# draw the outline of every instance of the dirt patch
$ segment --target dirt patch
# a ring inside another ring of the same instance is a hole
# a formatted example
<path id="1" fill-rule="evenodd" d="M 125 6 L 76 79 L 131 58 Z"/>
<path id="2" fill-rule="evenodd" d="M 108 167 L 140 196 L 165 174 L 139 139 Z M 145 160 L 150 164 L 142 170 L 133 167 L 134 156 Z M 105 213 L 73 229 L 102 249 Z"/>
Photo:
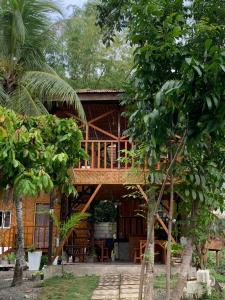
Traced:
<path id="1" fill-rule="evenodd" d="M 16 287 L 11 287 L 11 283 L 13 276 L 13 272 L 11 271 L 3 271 L 1 272 L 0 273 L 0 300 L 19 300 L 30 299 L 34 300 L 37 299 L 38 294 L 40 291 L 40 283 L 38 282 L 30 281 L 31 275 L 29 272 L 25 272 L 24 277 L 24 282 L 22 286 Z"/>

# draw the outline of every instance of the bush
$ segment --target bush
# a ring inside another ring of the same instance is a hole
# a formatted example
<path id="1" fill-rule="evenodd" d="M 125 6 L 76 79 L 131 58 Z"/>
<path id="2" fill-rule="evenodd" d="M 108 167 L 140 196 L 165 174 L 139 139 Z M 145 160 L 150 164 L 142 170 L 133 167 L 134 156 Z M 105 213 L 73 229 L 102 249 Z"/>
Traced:
<path id="1" fill-rule="evenodd" d="M 42 270 L 44 265 L 47 265 L 48 263 L 48 256 L 46 255 L 42 255 L 41 260 L 40 266 L 39 270 Z"/>

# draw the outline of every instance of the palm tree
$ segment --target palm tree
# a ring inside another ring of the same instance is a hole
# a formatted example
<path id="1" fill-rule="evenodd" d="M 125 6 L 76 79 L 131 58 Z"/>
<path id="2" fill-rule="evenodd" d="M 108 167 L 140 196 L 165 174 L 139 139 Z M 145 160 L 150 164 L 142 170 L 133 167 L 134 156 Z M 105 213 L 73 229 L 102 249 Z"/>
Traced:
<path id="1" fill-rule="evenodd" d="M 72 105 L 74 105 L 80 117 L 84 120 L 85 116 L 81 103 L 75 91 L 70 85 L 57 75 L 55 71 L 48 66 L 46 62 L 46 46 L 50 45 L 53 37 L 52 24 L 50 17 L 50 13 L 57 13 L 61 14 L 59 7 L 51 0 L 0 0 L 0 98 L 0 104 L 8 108 L 15 110 L 19 114 L 35 116 L 48 113 L 44 103 L 54 101 L 64 101 Z M 17 216 L 17 261 L 12 285 L 16 285 L 22 283 L 22 262 L 24 255 L 23 244 L 22 201 L 15 201 Z"/>
<path id="2" fill-rule="evenodd" d="M 57 13 L 62 14 L 60 9 L 52 0 L 0 0 L 0 100 L 0 104 L 13 109 L 19 114 L 34 115 L 46 114 L 47 110 L 43 103 L 54 101 L 64 101 L 70 104 L 74 105 L 80 117 L 84 119 L 84 111 L 75 91 L 69 84 L 57 75 L 55 71 L 48 66 L 46 62 L 46 46 L 50 45 L 54 35 L 52 29 L 53 23 L 51 22 L 50 13 Z"/>

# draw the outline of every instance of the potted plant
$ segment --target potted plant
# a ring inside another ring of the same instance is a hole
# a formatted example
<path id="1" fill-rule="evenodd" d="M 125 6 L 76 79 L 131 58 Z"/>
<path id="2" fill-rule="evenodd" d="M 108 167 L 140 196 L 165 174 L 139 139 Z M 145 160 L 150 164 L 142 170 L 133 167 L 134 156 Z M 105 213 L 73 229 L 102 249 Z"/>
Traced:
<path id="1" fill-rule="evenodd" d="M 183 246 L 180 244 L 176 243 L 172 243 L 171 246 L 171 252 L 172 264 L 175 265 L 180 264 L 182 262 Z"/>
<path id="2" fill-rule="evenodd" d="M 4 260 L 8 262 L 8 264 L 14 264 L 16 259 L 16 257 L 15 253 L 11 252 L 13 253 L 10 253 L 4 256 Z"/>
<path id="3" fill-rule="evenodd" d="M 97 255 L 95 251 L 95 249 L 90 250 L 87 254 L 86 259 L 87 264 L 88 263 L 92 263 L 97 262 Z"/>
<path id="4" fill-rule="evenodd" d="M 57 229 L 60 237 L 60 239 L 64 239 L 69 231 L 77 225 L 82 220 L 83 220 L 90 216 L 89 215 L 88 213 L 79 212 L 77 213 L 73 213 L 66 221 L 62 222 L 59 219 L 54 212 L 50 214 L 50 216 L 53 220 L 53 222 Z M 63 260 L 64 258 L 63 253 L 58 257 L 56 257 L 55 262 L 54 260 L 53 265 L 54 265 L 56 261 L 56 264 L 60 264 L 62 267 L 62 276 L 64 273 L 64 267 Z"/>
<path id="5" fill-rule="evenodd" d="M 29 270 L 38 271 L 40 267 L 41 259 L 42 255 L 42 251 L 40 250 L 36 250 L 36 249 L 33 244 L 28 250 L 28 262 Z"/>
<path id="6" fill-rule="evenodd" d="M 32 273 L 32 281 L 37 281 L 45 279 L 44 278 L 44 273 L 40 271 L 39 271 Z"/>
<path id="7" fill-rule="evenodd" d="M 105 201 L 101 201 L 96 205 L 94 215 L 96 223 L 95 224 L 95 238 L 99 239 L 108 238 L 113 238 L 113 234 L 115 234 L 116 230 L 116 219 L 117 211 L 115 206 L 113 202 L 112 201 L 104 200 Z"/>

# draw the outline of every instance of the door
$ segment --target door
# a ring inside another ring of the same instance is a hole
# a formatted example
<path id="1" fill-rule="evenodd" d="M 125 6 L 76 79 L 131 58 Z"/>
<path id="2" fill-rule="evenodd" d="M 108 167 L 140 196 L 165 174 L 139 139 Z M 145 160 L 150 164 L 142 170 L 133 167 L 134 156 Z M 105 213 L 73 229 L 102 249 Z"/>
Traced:
<path id="1" fill-rule="evenodd" d="M 49 230 L 49 215 L 50 205 L 48 204 L 36 204 L 35 222 L 34 239 L 34 244 L 36 248 L 48 248 Z"/>

